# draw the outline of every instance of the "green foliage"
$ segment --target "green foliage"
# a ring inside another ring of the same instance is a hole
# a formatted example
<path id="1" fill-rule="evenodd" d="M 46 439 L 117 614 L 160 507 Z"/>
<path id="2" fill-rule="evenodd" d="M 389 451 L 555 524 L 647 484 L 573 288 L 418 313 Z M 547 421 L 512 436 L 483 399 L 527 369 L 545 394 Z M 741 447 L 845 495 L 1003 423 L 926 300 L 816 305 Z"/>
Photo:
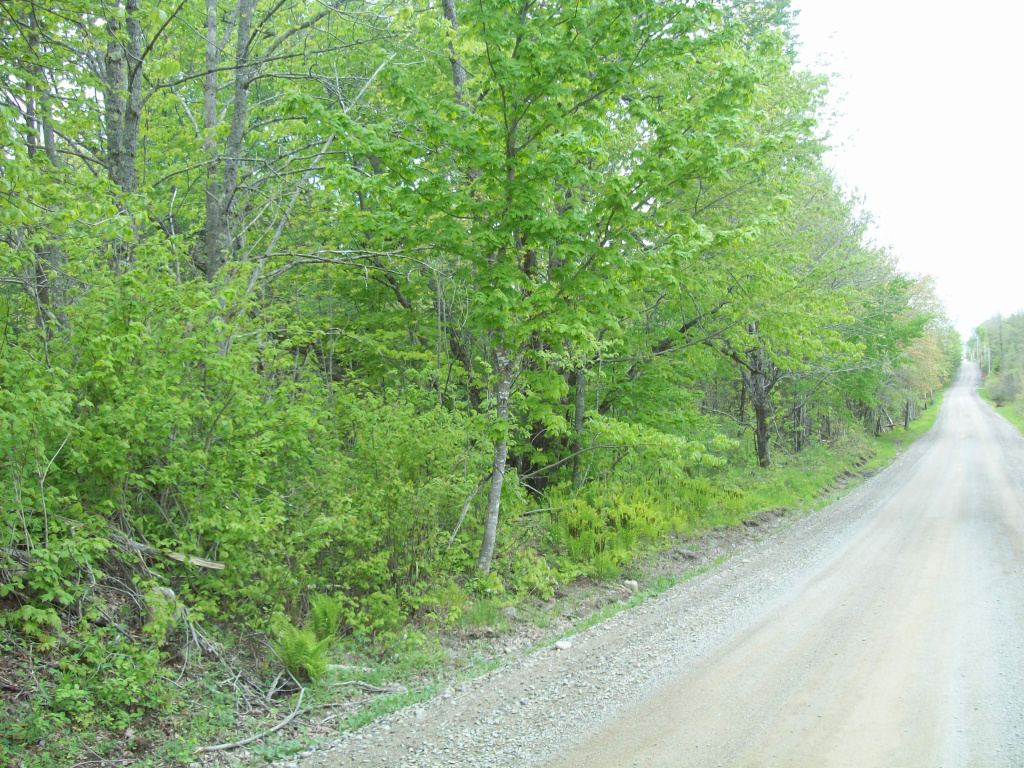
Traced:
<path id="1" fill-rule="evenodd" d="M 0 755 L 6 743 L 34 743 L 66 728 L 91 731 L 102 730 L 119 731 L 166 707 L 173 693 L 158 649 L 133 643 L 112 629 L 93 627 L 85 620 L 61 634 L 60 652 L 57 663 L 40 664 L 24 673 L 39 685 L 31 697 L 20 698 L 12 705 L 11 712 L 16 717 L 0 720 Z M 26 621 L 29 612 L 24 610 L 4 617 L 9 627 L 16 620 Z M 37 644 L 35 649 L 52 653 L 57 649 Z M 51 623 L 46 625 L 50 632 L 56 631 Z M 14 649 L 4 648 L 5 655 Z"/>
<path id="2" fill-rule="evenodd" d="M 328 661 L 326 654 L 332 638 L 328 637 L 320 640 L 311 629 L 300 629 L 289 624 L 283 628 L 273 646 L 275 652 L 287 671 L 294 676 L 315 683 L 321 679 L 327 671 Z"/>
<path id="3" fill-rule="evenodd" d="M 546 600 L 551 599 L 558 581 L 558 574 L 538 552 L 529 549 L 517 552 L 511 563 L 512 580 L 518 594 Z"/>
<path id="4" fill-rule="evenodd" d="M 1020 375 L 1017 371 L 1008 371 L 992 375 L 992 380 L 986 383 L 987 392 L 999 407 L 1013 401 L 1021 394 Z"/>
<path id="5" fill-rule="evenodd" d="M 340 628 L 344 613 L 344 606 L 341 600 L 332 596 L 316 594 L 310 600 L 308 625 L 314 632 L 317 641 L 321 641 L 334 638 Z"/>
<path id="6" fill-rule="evenodd" d="M 174 593 L 164 588 L 151 586 L 144 592 L 144 602 L 147 614 L 147 620 L 142 628 L 143 634 L 151 638 L 158 647 L 164 645 L 168 635 L 178 624 L 181 617 L 181 608 L 177 604 Z"/>
<path id="7" fill-rule="evenodd" d="M 985 377 L 981 393 L 998 408 L 1002 416 L 1019 428 L 1024 424 L 1024 346 L 1024 312 L 1018 312 L 1008 317 L 996 315 L 978 327 L 966 344 L 966 356 L 980 365 L 982 373 Z"/>
<path id="8" fill-rule="evenodd" d="M 465 610 L 460 614 L 458 625 L 469 627 L 481 627 L 503 629 L 507 622 L 502 613 L 502 606 L 501 601 L 486 597 L 480 597 L 469 604 Z"/>
<path id="9" fill-rule="evenodd" d="M 360 599 L 356 610 L 349 614 L 348 620 L 356 637 L 369 638 L 386 643 L 393 641 L 402 625 L 403 613 L 401 602 L 392 594 L 375 592 Z"/>
<path id="10" fill-rule="evenodd" d="M 57 635 L 63 631 L 63 624 L 57 611 L 53 607 L 38 608 L 30 604 L 26 604 L 0 617 L 0 626 L 10 627 L 19 631 L 30 640 L 37 644 L 42 651 L 50 651 L 55 647 Z"/>
<path id="11" fill-rule="evenodd" d="M 449 628 L 455 625 L 470 602 L 470 597 L 462 586 L 456 583 L 446 582 L 435 586 L 430 589 L 420 598 L 416 602 L 426 620 L 444 627 Z"/>

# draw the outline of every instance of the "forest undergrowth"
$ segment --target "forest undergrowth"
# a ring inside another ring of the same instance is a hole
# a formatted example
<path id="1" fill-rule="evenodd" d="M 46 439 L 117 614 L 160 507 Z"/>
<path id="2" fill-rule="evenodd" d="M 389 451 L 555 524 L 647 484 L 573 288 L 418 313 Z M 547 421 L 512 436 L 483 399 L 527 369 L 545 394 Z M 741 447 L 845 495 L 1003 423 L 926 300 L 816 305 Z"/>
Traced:
<path id="1" fill-rule="evenodd" d="M 230 625 L 213 626 L 208 640 L 216 655 L 186 659 L 176 647 L 188 643 L 173 619 L 166 618 L 170 640 L 163 649 L 128 647 L 122 658 L 93 659 L 89 675 L 71 689 L 96 702 L 75 711 L 45 692 L 74 667 L 5 631 L 0 637 L 5 659 L 0 672 L 9 719 L 0 729 L 0 747 L 12 765 L 43 768 L 84 764 L 158 766 L 257 764 L 291 758 L 330 740 L 334 735 L 430 697 L 463 680 L 488 672 L 511 658 L 593 625 L 721 562 L 728 554 L 699 555 L 701 537 L 709 532 L 751 533 L 745 526 L 772 515 L 800 516 L 836 499 L 861 478 L 873 474 L 930 428 L 941 404 L 941 393 L 907 431 L 901 428 L 876 436 L 853 432 L 832 446 L 821 445 L 781 458 L 769 473 L 755 466 L 730 468 L 710 474 L 715 483 L 699 501 L 702 511 L 629 536 L 616 533 L 614 555 L 606 559 L 556 545 L 568 522 L 555 520 L 520 532 L 518 543 L 544 564 L 525 568 L 515 555 L 486 582 L 455 578 L 437 585 L 413 611 L 371 632 L 353 633 L 337 603 L 313 596 L 299 630 L 288 621 L 279 635 L 243 635 Z M 283 729 L 230 751 L 202 753 L 196 750 L 236 742 L 267 731 L 297 711 L 299 715 Z M 111 697 L 107 684 L 128 677 L 137 685 L 121 698 Z M 683 551 L 682 567 L 664 565 Z M 65 643 L 89 642 L 70 633 Z M 621 584 L 636 579 L 636 594 Z"/>

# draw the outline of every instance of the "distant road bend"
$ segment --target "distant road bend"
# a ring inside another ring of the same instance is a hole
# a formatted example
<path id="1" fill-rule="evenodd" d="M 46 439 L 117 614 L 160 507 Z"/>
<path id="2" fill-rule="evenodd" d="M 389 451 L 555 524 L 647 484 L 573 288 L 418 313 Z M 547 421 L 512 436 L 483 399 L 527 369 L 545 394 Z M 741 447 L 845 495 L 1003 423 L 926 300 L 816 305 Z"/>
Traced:
<path id="1" fill-rule="evenodd" d="M 1019 767 L 1024 759 L 1024 439 L 977 397 L 978 367 L 967 363 L 947 395 L 935 427 L 891 466 L 840 501 L 767 537 L 725 564 L 573 638 L 570 651 L 535 653 L 418 709 L 367 729 L 317 756 L 321 764 L 547 766 L 554 768 L 622 766 L 894 767 Z"/>

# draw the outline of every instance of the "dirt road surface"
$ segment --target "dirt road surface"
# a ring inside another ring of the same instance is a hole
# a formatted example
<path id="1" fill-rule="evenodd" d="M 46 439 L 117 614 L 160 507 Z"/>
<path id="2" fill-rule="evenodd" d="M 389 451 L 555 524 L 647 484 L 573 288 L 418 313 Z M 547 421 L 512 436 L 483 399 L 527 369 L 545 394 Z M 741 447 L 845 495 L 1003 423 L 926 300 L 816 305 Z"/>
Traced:
<path id="1" fill-rule="evenodd" d="M 594 766 L 779 766 L 1024 767 L 1024 439 L 977 397 L 978 367 L 966 363 L 933 429 L 890 466 L 837 503 L 750 544 L 728 562 L 575 637 L 569 650 L 543 650 L 352 734 L 303 762 L 303 766 Z"/>

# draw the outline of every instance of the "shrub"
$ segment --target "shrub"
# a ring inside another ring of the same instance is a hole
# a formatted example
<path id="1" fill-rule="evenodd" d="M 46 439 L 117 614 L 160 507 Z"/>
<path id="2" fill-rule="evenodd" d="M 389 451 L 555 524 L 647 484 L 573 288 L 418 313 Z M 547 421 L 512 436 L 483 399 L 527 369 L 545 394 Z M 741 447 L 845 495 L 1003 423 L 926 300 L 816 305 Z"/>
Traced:
<path id="1" fill-rule="evenodd" d="M 1016 373 L 1011 371 L 1003 373 L 993 376 L 987 387 L 988 392 L 991 398 L 1000 406 L 1004 405 L 1006 402 L 1014 400 L 1020 392 L 1020 385 Z"/>

